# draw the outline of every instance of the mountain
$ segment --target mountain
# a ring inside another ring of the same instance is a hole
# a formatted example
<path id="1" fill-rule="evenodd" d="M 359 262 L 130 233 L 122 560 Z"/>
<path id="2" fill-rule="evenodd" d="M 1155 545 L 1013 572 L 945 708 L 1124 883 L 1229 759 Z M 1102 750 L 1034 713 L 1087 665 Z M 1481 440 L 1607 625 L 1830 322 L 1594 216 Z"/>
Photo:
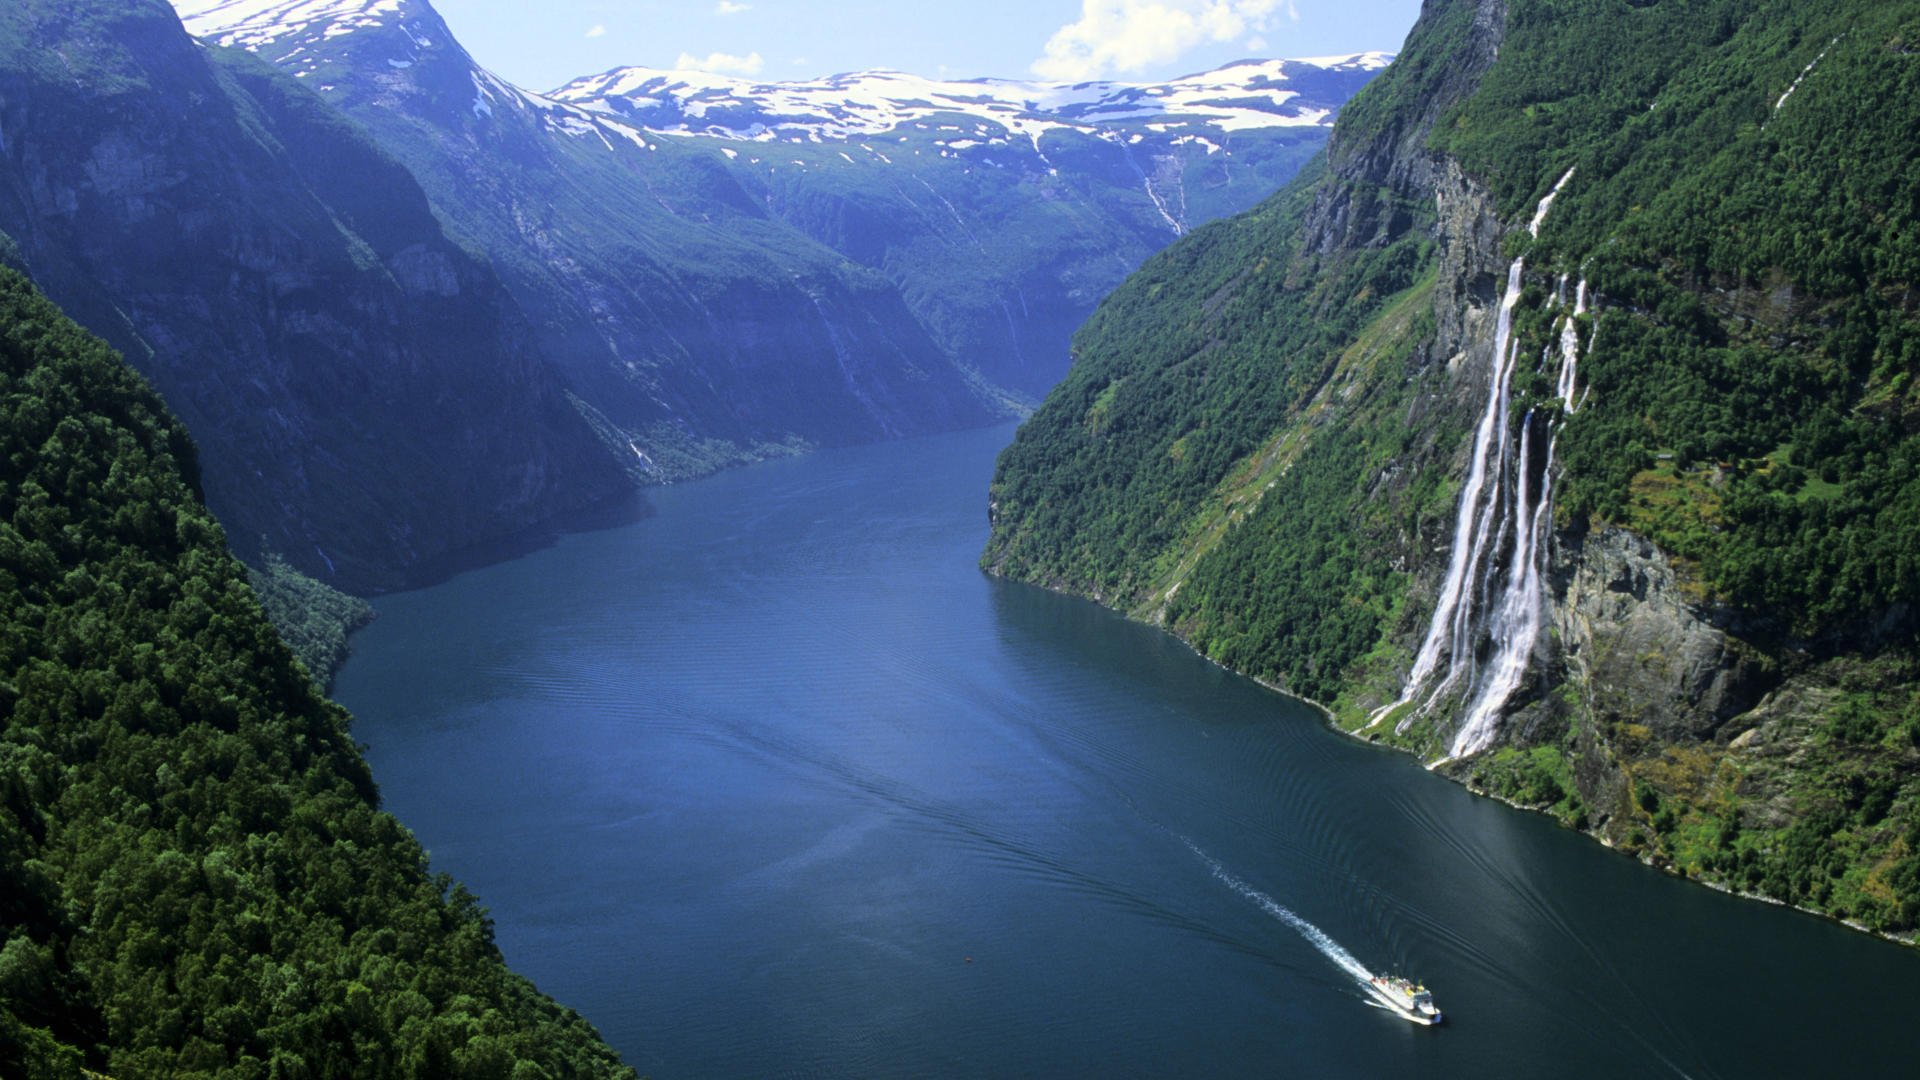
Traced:
<path id="1" fill-rule="evenodd" d="M 195 446 L 147 384 L 12 271 L 0 269 L 0 802 L 0 1073 L 10 1077 L 238 1075 L 277 1076 L 632 1076 L 590 1026 L 505 967 L 484 911 L 464 888 L 427 870 L 426 854 L 402 825 L 377 809 L 377 792 L 339 706 L 324 700 L 265 619 L 220 529 L 194 490 Z"/>
<path id="2" fill-rule="evenodd" d="M 673 479 L 773 453 L 985 424 L 1008 413 L 998 395 L 959 368 L 913 317 L 890 282 L 772 219 L 727 173 L 724 158 L 511 86 L 474 63 L 425 0 L 333 0 L 297 3 L 185 0 L 177 5 L 189 28 L 210 42 L 231 43 L 275 64 L 365 129 L 420 179 L 440 216 L 486 252 L 533 323 L 540 350 L 560 368 L 582 411 L 640 479 Z"/>
<path id="3" fill-rule="evenodd" d="M 1206 139 L 1205 153 L 1220 153 L 1237 140 L 1243 156 L 1262 150 L 1261 135 L 1281 128 L 1330 128 L 1335 110 L 1392 59 L 1388 53 L 1370 52 L 1341 57 L 1283 60 L 1246 60 L 1158 85 L 1097 81 L 1067 84 L 998 79 L 933 80 L 893 71 L 857 72 L 808 81 L 762 82 L 708 73 L 627 67 L 576 80 L 552 92 L 551 98 L 617 115 L 648 131 L 735 141 L 856 143 L 957 120 L 973 126 L 934 140 L 934 145 L 965 151 L 984 133 L 992 139 L 1017 138 L 1037 148 L 1044 138 L 1070 132 L 1142 147 L 1143 155 Z"/>
<path id="4" fill-rule="evenodd" d="M 15 258 L 59 304 L 130 357 L 195 433 L 206 495 L 244 554 L 277 551 L 302 571 L 357 590 L 398 585 L 413 567 L 617 494 L 626 482 L 537 350 L 524 314 L 483 257 L 447 235 L 407 170 L 292 78 L 240 53 L 199 46 L 163 2 L 21 0 L 0 11 L 0 218 Z"/>
<path id="5" fill-rule="evenodd" d="M 992 534 L 982 562 L 994 572 L 1090 596 L 1171 629 L 1219 662 L 1324 703 L 1340 728 L 1418 753 L 1446 776 L 1557 816 L 1657 865 L 1901 935 L 1920 925 L 1920 559 L 1920 309 L 1916 309 L 1920 5 L 1858 1 L 1812 6 L 1766 0 L 1562 5 L 1540 0 L 1431 0 L 1397 61 L 1344 108 L 1323 162 L 1250 214 L 1194 231 L 1113 292 L 1075 340 L 1076 365 L 1002 456 L 990 496 Z"/>
<path id="6" fill-rule="evenodd" d="M 1070 331 L 1127 272 L 1190 224 L 1249 206 L 1288 178 L 1325 139 L 1326 117 L 1385 62 L 1373 54 L 1324 63 L 1254 62 L 1162 87 L 1048 87 L 1004 82 L 930 83 L 891 73 L 864 73 L 800 84 L 753 84 L 693 73 L 620 69 L 539 95 L 511 86 L 472 61 L 425 0 L 179 0 L 175 7 L 203 40 L 249 49 L 293 73 L 363 124 L 426 183 L 438 211 L 488 249 L 592 410 L 659 475 L 676 476 L 791 445 L 844 442 L 978 422 L 1015 399 L 1035 400 L 1064 372 Z M 825 396 L 848 364 L 876 394 L 869 404 L 850 388 Z M 966 123 L 980 146 L 938 130 Z"/>
<path id="7" fill-rule="evenodd" d="M 896 283 L 919 320 L 961 361 L 997 384 L 1036 400 L 1066 372 L 1069 336 L 1103 296 L 1146 257 L 1198 223 L 1244 210 L 1285 182 L 1323 145 L 1335 111 L 1390 59 L 1372 52 L 1339 59 L 1249 61 L 1163 84 L 1048 84 L 1000 80 L 934 81 L 894 72 L 862 72 L 806 82 L 758 83 L 699 73 L 626 68 L 568 83 L 551 96 L 656 134 L 719 149 L 740 186 L 777 218 Z"/>

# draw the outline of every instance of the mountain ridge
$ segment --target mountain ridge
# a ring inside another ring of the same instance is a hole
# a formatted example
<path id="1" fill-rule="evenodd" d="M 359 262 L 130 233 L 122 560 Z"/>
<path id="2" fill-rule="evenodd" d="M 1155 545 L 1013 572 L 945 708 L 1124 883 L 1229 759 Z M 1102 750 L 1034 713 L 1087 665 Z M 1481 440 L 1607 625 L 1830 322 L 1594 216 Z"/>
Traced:
<path id="1" fill-rule="evenodd" d="M 1245 83 L 1287 76 L 1299 87 L 1260 90 L 1276 128 L 1186 132 L 1142 116 L 1124 137 L 1088 126 L 1051 128 L 1016 155 L 987 137 L 978 148 L 930 138 L 890 154 L 802 136 L 773 153 L 684 133 L 630 115 L 634 101 L 591 96 L 592 76 L 554 98 L 512 87 L 467 56 L 426 0 L 363 3 L 183 0 L 175 6 L 205 40 L 241 45 L 282 66 L 361 122 L 431 187 L 439 212 L 497 257 L 525 307 L 568 311 L 566 318 L 541 318 L 543 345 L 568 371 L 590 416 L 620 455 L 669 464 L 659 475 L 691 475 L 717 464 L 847 438 L 745 405 L 751 424 L 735 422 L 753 387 L 730 375 L 722 406 L 686 368 L 692 355 L 741 358 L 766 346 L 714 328 L 755 317 L 818 322 L 812 301 L 763 294 L 752 307 L 708 305 L 705 297 L 798 259 L 814 293 L 851 290 L 851 298 L 825 305 L 855 355 L 896 355 L 907 368 L 941 381 L 949 364 L 976 392 L 947 388 L 945 397 L 971 400 L 976 419 L 1038 396 L 1065 370 L 1069 330 L 1137 262 L 1196 222 L 1239 209 L 1293 173 L 1325 136 L 1321 120 L 1385 61 L 1372 53 L 1335 72 L 1278 62 Z M 829 334 L 783 334 L 814 341 L 784 354 L 782 365 L 837 364 Z M 711 248 L 732 264 L 720 279 L 685 265 L 684 253 Z M 1300 114 L 1272 100 L 1308 90 L 1315 107 Z M 871 291 L 883 281 L 905 305 L 904 317 Z M 822 81 L 823 93 L 868 81 L 856 74 Z M 704 75 L 698 94 L 737 85 Z M 1223 116 L 1253 116 L 1257 109 L 1216 105 Z M 623 294 L 638 288 L 658 295 L 644 305 Z M 713 102 L 686 102 L 674 109 L 705 111 Z M 908 401 L 916 375 L 895 383 Z M 581 236 L 588 222 L 613 238 Z M 481 154 L 509 159 L 490 172 Z"/>
<path id="2" fill-rule="evenodd" d="M 1217 135 L 1247 128 L 1329 125 L 1337 103 L 1310 96 L 1311 76 L 1370 74 L 1387 66 L 1392 54 L 1373 52 L 1326 58 L 1243 60 L 1156 84 L 1107 81 L 1055 83 L 996 78 L 930 79 L 880 68 L 814 79 L 767 82 L 701 72 L 625 66 L 573 80 L 543 95 L 619 117 L 655 133 L 749 141 L 845 141 L 890 133 L 907 123 L 950 113 L 998 124 L 1036 144 L 1050 128 L 1070 127 L 1085 131 L 1158 130 L 1157 125 L 1208 130 Z M 712 114 L 732 112 L 747 120 L 746 128 L 706 122 Z M 1298 76 L 1310 77 L 1306 92 L 1288 85 Z"/>
<path id="3" fill-rule="evenodd" d="M 567 401 L 554 371 L 527 349 L 529 326 L 485 261 L 446 233 L 406 169 L 284 75 L 244 55 L 197 45 L 164 3 L 58 5 L 32 0 L 0 14 L 0 228 L 14 238 L 21 262 L 59 303 L 131 357 L 199 437 L 207 494 L 243 554 L 277 551 L 306 573 L 367 590 L 401 582 L 405 568 L 614 495 L 624 483 Z M 365 480 L 401 469 L 435 482 L 409 493 Z"/>

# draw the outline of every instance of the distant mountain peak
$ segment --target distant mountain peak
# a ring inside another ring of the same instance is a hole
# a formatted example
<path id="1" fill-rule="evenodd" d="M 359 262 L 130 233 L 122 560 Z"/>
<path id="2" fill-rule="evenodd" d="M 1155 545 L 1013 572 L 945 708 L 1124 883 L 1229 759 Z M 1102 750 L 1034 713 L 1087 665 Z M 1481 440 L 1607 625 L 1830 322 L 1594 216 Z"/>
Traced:
<path id="1" fill-rule="evenodd" d="M 1160 83 L 1104 81 L 1057 83 L 990 78 L 959 80 L 932 79 L 889 70 L 870 70 L 807 80 L 767 82 L 695 71 L 624 67 L 573 81 L 550 93 L 550 98 L 618 117 L 659 133 L 755 141 L 847 139 L 881 134 L 940 115 L 958 114 L 1003 127 L 1011 135 L 1035 141 L 1049 129 L 1066 128 L 1098 133 L 1147 127 L 1162 135 L 1173 129 L 1222 133 L 1261 128 L 1330 126 L 1337 104 L 1352 92 L 1316 94 L 1315 79 L 1367 78 L 1391 61 L 1391 53 L 1369 52 L 1307 59 L 1251 59 Z"/>
<path id="2" fill-rule="evenodd" d="M 189 32 L 207 41 L 257 52 L 297 76 L 316 76 L 323 92 L 348 79 L 335 64 L 345 55 L 392 93 L 395 77 L 411 81 L 432 58 L 457 64 L 434 84 L 443 95 L 462 94 L 460 110 L 485 121 L 499 104 L 508 103 L 575 137 L 648 147 L 650 134 L 751 142 L 830 143 L 863 139 L 916 126 L 934 132 L 941 147 L 954 151 L 1018 142 L 1038 148 L 1049 132 L 1074 132 L 1111 141 L 1204 143 L 1209 153 L 1223 148 L 1234 133 L 1257 130 L 1330 128 L 1339 105 L 1393 57 L 1374 51 L 1300 59 L 1249 59 L 1159 83 L 1100 81 L 1057 83 L 994 78 L 934 79 L 891 70 L 869 70 L 796 81 L 760 81 L 696 71 L 624 67 L 577 79 L 547 94 L 529 93 L 488 72 L 466 56 L 427 0 L 171 0 Z"/>

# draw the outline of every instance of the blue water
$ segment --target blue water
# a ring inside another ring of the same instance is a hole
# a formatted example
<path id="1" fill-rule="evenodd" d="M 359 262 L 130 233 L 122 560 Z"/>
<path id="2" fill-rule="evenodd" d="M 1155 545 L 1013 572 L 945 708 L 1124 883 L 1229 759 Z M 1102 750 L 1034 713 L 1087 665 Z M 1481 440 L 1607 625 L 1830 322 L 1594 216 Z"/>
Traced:
<path id="1" fill-rule="evenodd" d="M 386 600 L 337 683 L 390 807 L 491 910 L 508 961 L 592 1021 L 643 1074 L 685 1076 L 1386 1076 L 1541 1077 L 1910 1075 L 1920 1056 L 1920 955 L 1798 913 L 1724 896 L 1656 873 L 1540 818 L 1476 798 L 1400 756 L 1334 734 L 1311 709 L 1217 669 L 1169 638 L 1083 602 L 989 579 L 977 571 L 991 459 L 1012 433 L 1005 428 L 780 461 L 653 493 L 656 515 Z M 1429 983 L 1450 1024 L 1422 1029 L 1368 1004 L 1342 953 L 1363 969 L 1405 972 Z"/>

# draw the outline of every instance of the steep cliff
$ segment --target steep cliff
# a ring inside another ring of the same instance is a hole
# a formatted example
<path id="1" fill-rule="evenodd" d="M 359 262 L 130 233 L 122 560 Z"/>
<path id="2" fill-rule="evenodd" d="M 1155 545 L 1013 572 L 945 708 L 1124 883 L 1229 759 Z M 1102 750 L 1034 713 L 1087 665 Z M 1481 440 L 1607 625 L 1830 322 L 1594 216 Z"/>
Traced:
<path id="1" fill-rule="evenodd" d="M 0 228 L 17 242 L 17 259 L 65 309 L 118 347 L 151 379 L 201 443 L 204 490 L 243 554 L 275 550 L 304 572 L 351 589 L 394 586 L 421 563 L 512 532 L 620 491 L 626 482 L 536 350 L 526 319 L 486 262 L 447 236 L 407 171 L 292 79 L 241 54 L 209 50 L 190 39 L 164 2 L 24 2 L 0 11 Z"/>
<path id="2" fill-rule="evenodd" d="M 426 853 L 400 823 L 377 809 L 377 792 L 339 706 L 325 700 L 269 625 L 193 483 L 194 445 L 151 389 L 98 339 L 76 327 L 14 271 L 0 269 L 0 1074 L 10 1077 L 143 1076 L 633 1076 L 588 1024 L 506 968 L 474 896 L 427 866 Z"/>
<path id="3" fill-rule="evenodd" d="M 1342 727 L 1419 752 L 1459 779 L 1545 809 L 1661 864 L 1900 933 L 1920 919 L 1920 718 L 1912 605 L 1920 586 L 1920 448 L 1914 386 L 1920 343 L 1914 299 L 1919 6 L 1908 4 L 1660 3 L 1430 2 L 1397 63 L 1344 112 L 1322 169 L 1247 217 L 1203 231 L 1159 257 L 1105 303 L 1076 341 L 1077 366 L 1003 457 L 993 490 L 989 569 L 1088 594 L 1165 624 L 1219 661 L 1327 703 Z"/>

